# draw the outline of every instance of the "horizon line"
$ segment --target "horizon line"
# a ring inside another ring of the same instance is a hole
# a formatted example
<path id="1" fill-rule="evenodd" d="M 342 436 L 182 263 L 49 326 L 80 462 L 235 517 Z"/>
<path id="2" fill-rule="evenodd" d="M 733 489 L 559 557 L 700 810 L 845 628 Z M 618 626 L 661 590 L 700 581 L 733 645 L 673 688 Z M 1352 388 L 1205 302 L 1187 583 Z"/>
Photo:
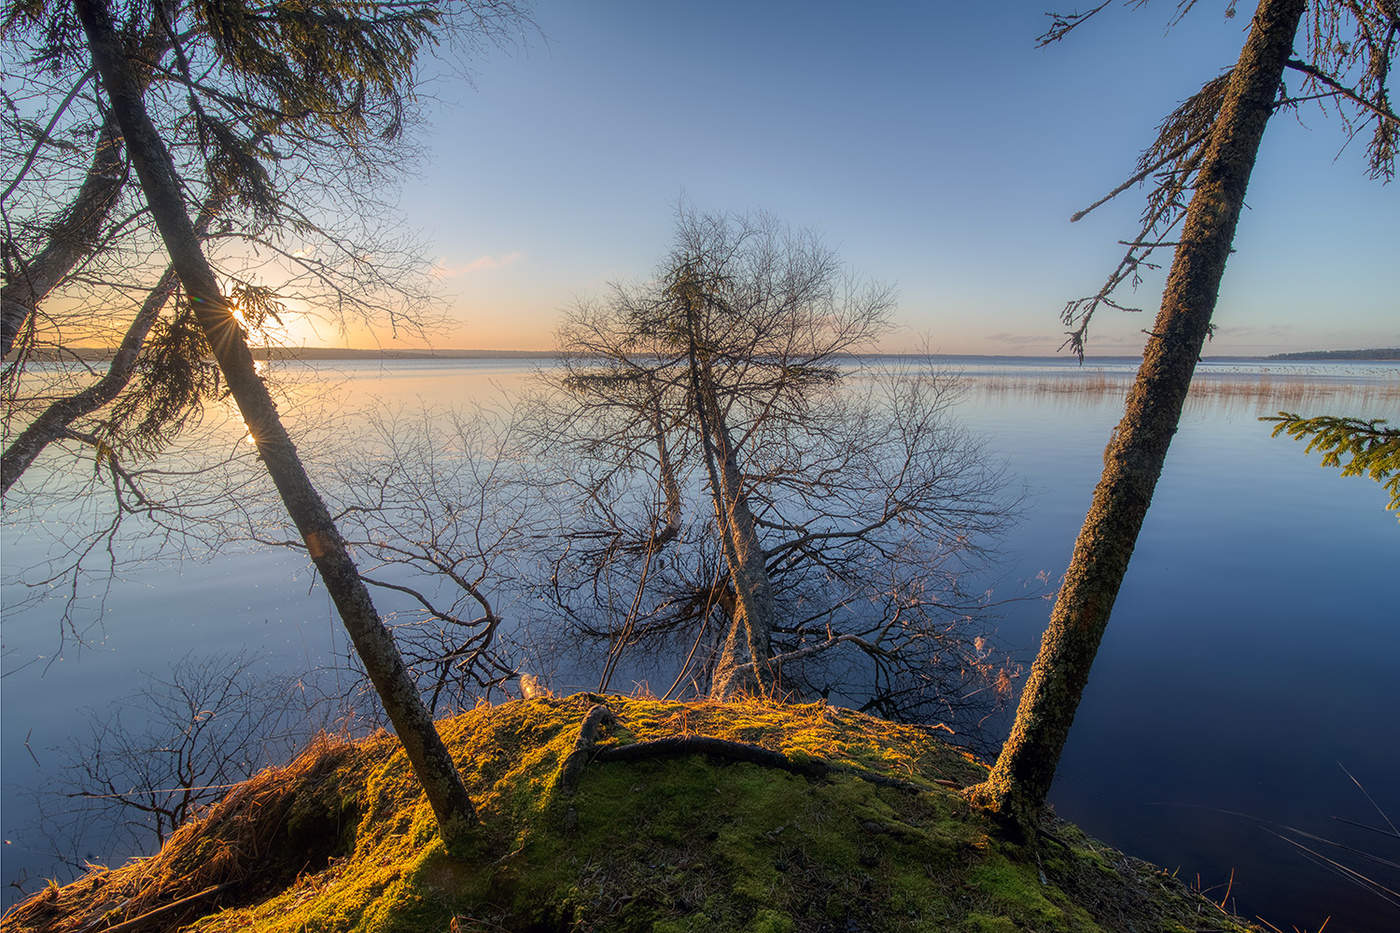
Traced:
<path id="1" fill-rule="evenodd" d="M 440 348 L 342 347 L 296 347 L 265 345 L 249 348 L 255 358 L 265 360 L 271 357 L 312 360 L 355 359 L 551 359 L 572 355 L 556 350 L 486 348 Z M 1400 348 L 1359 348 L 1355 349 L 1287 351 L 1268 354 L 1226 353 L 1202 356 L 1200 360 L 1227 359 L 1261 361 L 1324 361 L 1383 362 L 1400 360 Z M 968 353 L 913 351 L 875 351 L 864 353 L 842 353 L 841 357 L 854 359 L 923 357 L 947 359 L 1075 360 L 1073 353 Z M 72 347 L 60 354 L 48 349 L 39 350 L 32 355 L 38 361 L 57 362 L 64 358 L 91 361 L 112 357 L 117 347 Z M 1079 361 L 1142 359 L 1141 351 L 1087 354 Z"/>

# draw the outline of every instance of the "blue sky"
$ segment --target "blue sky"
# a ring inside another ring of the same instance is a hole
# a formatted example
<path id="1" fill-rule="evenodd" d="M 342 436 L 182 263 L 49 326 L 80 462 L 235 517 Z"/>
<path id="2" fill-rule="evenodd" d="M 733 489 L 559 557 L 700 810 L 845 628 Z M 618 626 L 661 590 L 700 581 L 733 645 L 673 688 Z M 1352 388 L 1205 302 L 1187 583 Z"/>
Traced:
<path id="1" fill-rule="evenodd" d="M 541 2 L 534 7 L 539 34 L 470 62 L 471 84 L 448 62 L 433 69 L 422 163 L 402 189 L 401 210 L 428 240 L 455 325 L 432 338 L 438 347 L 548 348 L 562 310 L 615 282 L 644 279 L 669 247 L 676 203 L 683 198 L 699 211 L 768 211 L 792 226 L 815 229 L 856 274 L 893 285 L 899 297 L 898 326 L 883 349 L 933 348 L 952 353 L 1053 353 L 1061 341 L 1057 313 L 1065 300 L 1095 291 L 1118 257 L 1117 239 L 1133 235 L 1142 194 L 1134 190 L 1074 225 L 1068 216 L 1124 180 L 1163 115 L 1237 57 L 1248 16 L 1225 19 L 1223 2 L 1207 0 L 1169 31 L 1176 4 L 1162 0 L 1138 9 L 1112 7 L 1054 47 L 1034 48 L 1055 0 L 993 4 L 655 3 L 615 0 L 597 3 Z M 1400 344 L 1399 185 L 1381 186 L 1364 175 L 1364 139 L 1347 145 L 1339 120 L 1308 110 L 1270 122 L 1224 283 L 1211 355 Z M 1118 314 L 1101 320 L 1091 338 L 1091 353 L 1138 352 L 1150 317 Z M 1155 312 L 1160 275 L 1139 289 L 1137 303 Z"/>

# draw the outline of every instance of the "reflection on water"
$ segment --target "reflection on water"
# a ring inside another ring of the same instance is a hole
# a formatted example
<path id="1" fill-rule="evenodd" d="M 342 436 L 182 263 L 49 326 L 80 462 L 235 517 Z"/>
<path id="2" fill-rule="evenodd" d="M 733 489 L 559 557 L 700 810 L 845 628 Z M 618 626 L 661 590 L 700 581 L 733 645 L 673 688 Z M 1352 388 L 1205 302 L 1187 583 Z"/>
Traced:
<path id="1" fill-rule="evenodd" d="M 1398 695 L 1391 660 L 1400 642 L 1395 583 L 1400 562 L 1400 531 L 1379 484 L 1325 470 L 1294 441 L 1273 438 L 1257 417 L 1285 409 L 1400 420 L 1400 366 L 1390 364 L 1308 374 L 1255 371 L 1199 372 L 1061 763 L 1051 798 L 1060 812 L 1102 838 L 1211 887 L 1235 876 L 1232 896 L 1242 913 L 1314 931 L 1331 915 L 1329 929 L 1382 931 L 1400 928 L 1400 912 L 1278 838 L 1264 821 L 1293 826 L 1395 861 L 1400 845 L 1340 820 L 1376 825 L 1381 819 L 1340 769 L 1342 761 L 1393 816 L 1400 811 L 1400 731 L 1392 715 Z M 1120 417 L 1131 372 L 1087 370 L 970 376 L 963 418 L 983 431 L 1035 495 L 1007 555 L 1004 587 L 1045 569 L 1061 574 L 1101 469 L 1101 452 Z M 1049 607 L 1009 610 L 1001 633 L 1032 656 Z M 1349 863 L 1396 889 L 1396 870 L 1324 845 L 1324 855 Z"/>
<path id="2" fill-rule="evenodd" d="M 1254 820 L 1297 826 L 1394 860 L 1400 853 L 1390 841 L 1331 818 L 1375 824 L 1379 819 L 1334 763 L 1342 760 L 1393 817 L 1400 813 L 1400 733 L 1393 659 L 1400 653 L 1400 616 L 1396 596 L 1400 530 L 1379 484 L 1325 470 L 1295 442 L 1273 438 L 1257 417 L 1281 410 L 1400 419 L 1400 364 L 1208 362 L 1202 363 L 1062 762 L 1052 798 L 1059 811 L 1104 840 L 1210 886 L 1233 876 L 1236 906 L 1280 926 L 1353 930 L 1400 929 L 1400 912 L 1315 865 Z M 249 550 L 204 563 L 139 568 L 115 584 L 107 600 L 104 642 L 48 665 L 28 662 L 54 653 L 55 613 L 45 605 L 5 614 L 3 708 L 5 879 L 45 872 L 42 847 L 25 822 L 32 811 L 26 789 L 39 785 L 50 750 L 83 727 L 82 710 L 130 693 L 137 669 L 159 673 L 188 652 L 264 647 L 290 669 L 304 669 L 342 656 L 344 642 L 324 596 L 294 554 Z M 987 582 L 1001 595 L 1019 595 L 1043 572 L 1056 580 L 1066 565 L 1137 362 L 960 358 L 943 361 L 962 374 L 966 390 L 954 414 L 1027 489 L 1024 519 L 1003 546 L 1003 562 Z M 351 433 L 331 413 L 385 406 L 392 411 L 507 403 L 524 392 L 535 363 L 476 361 L 274 363 L 269 372 L 290 429 L 304 452 L 332 450 Z M 1010 604 L 999 634 L 1022 661 L 1032 658 L 1050 606 L 1036 601 Z M 4 540 L 7 575 L 36 546 L 7 523 Z M 220 454 L 241 436 L 234 418 L 209 445 Z M 17 593 L 7 584 L 4 604 L 14 606 Z"/>

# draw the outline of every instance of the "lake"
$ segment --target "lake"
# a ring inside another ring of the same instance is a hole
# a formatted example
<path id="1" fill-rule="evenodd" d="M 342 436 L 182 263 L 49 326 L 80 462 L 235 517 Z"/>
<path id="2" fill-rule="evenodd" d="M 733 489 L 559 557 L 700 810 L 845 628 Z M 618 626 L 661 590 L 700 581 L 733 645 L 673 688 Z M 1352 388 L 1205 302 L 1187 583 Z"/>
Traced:
<path id="1" fill-rule="evenodd" d="M 1233 905 L 1280 927 L 1359 931 L 1400 929 L 1400 909 L 1345 878 L 1321 858 L 1333 859 L 1396 889 L 1400 872 L 1366 856 L 1400 860 L 1400 841 L 1344 821 L 1380 826 L 1382 820 L 1339 762 L 1393 818 L 1400 818 L 1400 677 L 1400 526 L 1379 483 L 1326 470 L 1296 442 L 1275 438 L 1257 416 L 1288 410 L 1400 419 L 1400 363 L 1203 361 L 1050 795 L 1058 812 L 1109 844 L 1163 866 Z M 3 877 L 32 891 L 53 866 L 52 849 L 34 828 L 35 790 L 47 786 L 65 747 L 86 728 L 88 714 L 132 693 L 146 675 L 161 676 L 181 657 L 255 648 L 289 672 L 334 665 L 345 649 L 338 622 L 303 561 L 290 552 L 248 548 L 206 560 L 196 548 L 182 565 L 135 564 L 110 584 L 100 626 L 74 619 L 86 642 L 59 638 L 61 599 L 38 602 L 10 579 L 52 546 L 44 527 L 8 521 L 4 529 L 3 726 Z M 1026 492 L 1025 507 L 987 581 L 999 599 L 1036 591 L 1038 574 L 1059 581 L 1102 465 L 1102 453 L 1137 361 L 959 357 L 941 361 L 962 374 L 966 389 L 955 413 Z M 439 406 L 509 398 L 523 388 L 535 364 L 516 360 L 278 363 L 289 384 L 283 409 L 303 450 L 326 429 L 306 387 L 330 382 L 338 405 Z M 997 637 L 1028 665 L 1048 615 L 1049 602 L 1032 598 L 1002 608 Z M 61 490 L 69 480 L 36 469 L 22 481 Z M 83 508 L 79 501 L 55 510 L 47 522 L 61 526 Z M 1354 852 L 1298 836 L 1291 826 L 1361 850 Z"/>

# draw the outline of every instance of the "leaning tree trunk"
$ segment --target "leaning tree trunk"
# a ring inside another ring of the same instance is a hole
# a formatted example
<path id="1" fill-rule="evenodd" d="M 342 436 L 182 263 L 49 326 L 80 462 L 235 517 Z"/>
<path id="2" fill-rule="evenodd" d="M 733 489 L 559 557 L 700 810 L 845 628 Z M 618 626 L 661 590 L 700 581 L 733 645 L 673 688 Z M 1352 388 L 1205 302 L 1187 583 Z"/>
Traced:
<path id="1" fill-rule="evenodd" d="M 727 428 L 716 405 L 711 404 L 710 428 L 713 433 L 718 463 L 718 486 L 714 489 L 716 509 L 722 524 L 729 528 L 729 545 L 726 551 L 737 600 L 734 624 L 726 640 L 712 685 L 712 695 L 721 699 L 742 691 L 763 693 L 775 686 L 771 662 L 771 635 L 775 610 L 772 586 L 766 567 L 767 554 L 761 545 Z M 744 635 L 752 665 L 741 662 L 738 637 L 740 630 Z"/>
<path id="2" fill-rule="evenodd" d="M 1261 0 L 1212 130 L 1156 321 L 1122 419 L 1105 453 L 1105 468 L 1078 539 L 1039 652 L 1019 704 L 1012 732 L 986 782 L 969 789 L 970 796 L 1010 823 L 1028 830 L 1043 806 L 1080 698 L 1159 476 L 1207 333 L 1250 175 L 1306 0 Z"/>
<path id="3" fill-rule="evenodd" d="M 182 201 L 179 181 L 171 157 L 150 120 L 103 0 L 74 0 L 95 63 L 157 227 L 190 302 L 264 462 L 315 563 L 388 714 L 434 812 L 442 836 L 449 849 L 459 848 L 477 821 L 461 779 L 387 629 L 382 622 L 331 517 L 305 471 L 264 384 L 256 374 L 250 350 L 200 246 Z"/>
<path id="4" fill-rule="evenodd" d="M 736 610 L 712 680 L 711 696 L 721 700 L 742 692 L 762 693 L 775 687 L 771 663 L 771 635 L 775 612 L 771 581 L 766 570 L 766 558 L 748 502 L 731 437 L 719 405 L 708 359 L 703 359 L 698 342 L 694 289 L 681 282 L 677 290 L 686 318 L 692 400 L 695 407 L 721 543 L 735 594 Z M 740 631 L 744 636 L 752 664 L 741 663 Z"/>

